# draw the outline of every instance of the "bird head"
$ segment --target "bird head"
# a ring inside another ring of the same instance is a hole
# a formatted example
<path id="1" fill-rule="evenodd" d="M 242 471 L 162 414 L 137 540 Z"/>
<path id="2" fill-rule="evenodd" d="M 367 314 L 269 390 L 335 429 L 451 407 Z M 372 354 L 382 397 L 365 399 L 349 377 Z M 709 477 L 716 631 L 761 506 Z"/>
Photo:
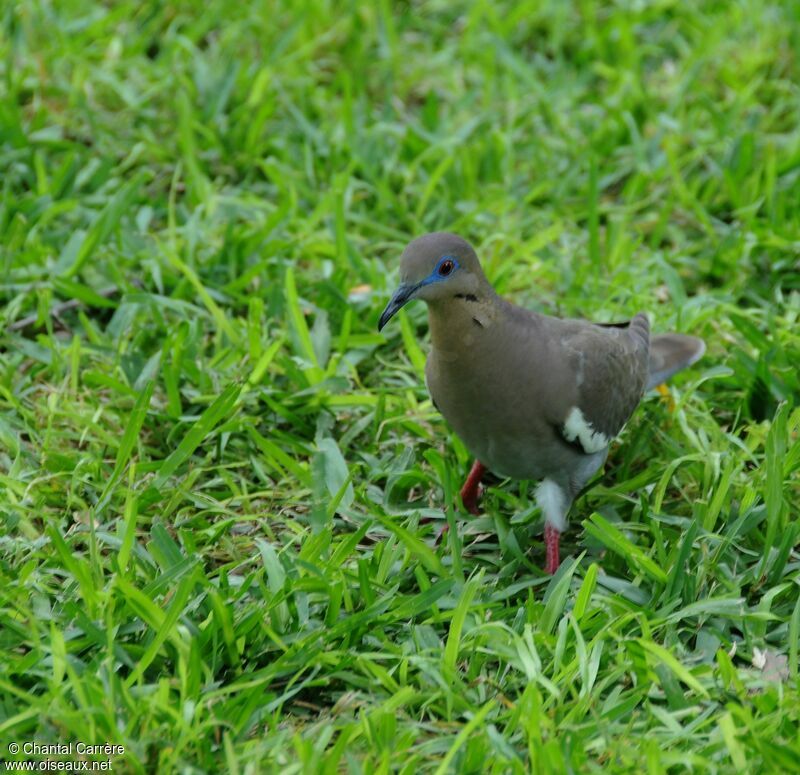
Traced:
<path id="1" fill-rule="evenodd" d="M 475 252 L 469 243 L 457 235 L 444 232 L 437 232 L 424 235 L 410 242 L 401 255 L 400 277 L 401 282 L 381 315 L 378 325 L 379 331 L 409 301 L 419 299 L 432 303 L 454 297 L 474 295 L 488 285 Z"/>

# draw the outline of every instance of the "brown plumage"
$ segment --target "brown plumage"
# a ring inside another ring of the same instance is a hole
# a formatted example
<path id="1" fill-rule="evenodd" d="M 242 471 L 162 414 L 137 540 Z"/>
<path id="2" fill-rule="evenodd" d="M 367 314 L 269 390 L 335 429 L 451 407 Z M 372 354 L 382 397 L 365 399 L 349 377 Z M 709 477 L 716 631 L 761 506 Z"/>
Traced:
<path id="1" fill-rule="evenodd" d="M 486 279 L 473 248 L 454 233 L 432 233 L 410 242 L 401 259 L 401 284 L 380 319 L 380 328 L 408 301 L 419 298 L 428 304 L 432 348 L 426 364 L 426 380 L 433 402 L 478 461 L 461 493 L 466 507 L 475 511 L 477 484 L 485 468 L 505 477 L 542 480 L 535 495 L 545 518 L 549 572 L 557 567 L 558 534 L 566 528 L 566 516 L 574 497 L 604 462 L 609 444 L 634 411 L 645 391 L 698 359 L 705 349 L 701 339 L 678 334 L 650 336 L 648 318 L 640 313 L 626 323 L 607 327 L 580 320 L 551 318 L 516 306 L 500 298 Z"/>

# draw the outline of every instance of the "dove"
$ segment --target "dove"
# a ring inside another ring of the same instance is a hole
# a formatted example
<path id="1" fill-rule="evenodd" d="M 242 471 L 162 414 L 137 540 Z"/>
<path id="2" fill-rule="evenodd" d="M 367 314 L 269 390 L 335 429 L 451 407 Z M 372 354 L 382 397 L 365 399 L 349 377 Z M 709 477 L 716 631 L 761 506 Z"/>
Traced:
<path id="1" fill-rule="evenodd" d="M 605 462 L 609 446 L 636 409 L 645 392 L 697 361 L 705 352 L 705 343 L 697 337 L 675 333 L 651 334 L 648 317 L 641 312 L 625 322 L 611 325 L 548 316 L 516 306 L 498 295 L 485 276 L 473 246 L 455 233 L 435 232 L 414 239 L 403 251 L 400 262 L 400 282 L 379 319 L 379 331 L 405 305 L 415 299 L 427 303 L 431 346 L 425 369 L 426 384 L 434 405 L 476 460 L 459 494 L 466 510 L 478 514 L 479 485 L 487 470 L 503 478 L 538 480 L 534 499 L 544 519 L 547 573 L 555 573 L 559 566 L 559 540 L 575 497 Z"/>

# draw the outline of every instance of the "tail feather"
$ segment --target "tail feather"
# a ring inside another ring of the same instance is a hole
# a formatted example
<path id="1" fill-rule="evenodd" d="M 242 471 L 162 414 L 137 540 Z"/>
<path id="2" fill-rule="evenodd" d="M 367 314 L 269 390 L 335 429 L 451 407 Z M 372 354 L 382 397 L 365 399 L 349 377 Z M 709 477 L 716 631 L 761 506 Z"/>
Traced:
<path id="1" fill-rule="evenodd" d="M 653 335 L 650 340 L 650 347 L 648 377 L 646 389 L 650 389 L 664 382 L 679 371 L 691 365 L 701 358 L 705 351 L 705 344 L 702 339 L 696 337 L 674 333 Z"/>

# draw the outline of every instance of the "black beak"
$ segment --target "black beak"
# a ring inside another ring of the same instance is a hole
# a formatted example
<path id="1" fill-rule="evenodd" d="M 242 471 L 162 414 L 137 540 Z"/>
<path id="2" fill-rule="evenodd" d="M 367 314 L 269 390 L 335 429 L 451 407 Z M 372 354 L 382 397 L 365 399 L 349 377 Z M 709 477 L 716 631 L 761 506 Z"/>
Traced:
<path id="1" fill-rule="evenodd" d="M 417 289 L 419 285 L 411 285 L 404 283 L 397 288 L 380 317 L 378 324 L 378 329 L 380 332 L 386 324 L 411 298 L 413 294 Z"/>

